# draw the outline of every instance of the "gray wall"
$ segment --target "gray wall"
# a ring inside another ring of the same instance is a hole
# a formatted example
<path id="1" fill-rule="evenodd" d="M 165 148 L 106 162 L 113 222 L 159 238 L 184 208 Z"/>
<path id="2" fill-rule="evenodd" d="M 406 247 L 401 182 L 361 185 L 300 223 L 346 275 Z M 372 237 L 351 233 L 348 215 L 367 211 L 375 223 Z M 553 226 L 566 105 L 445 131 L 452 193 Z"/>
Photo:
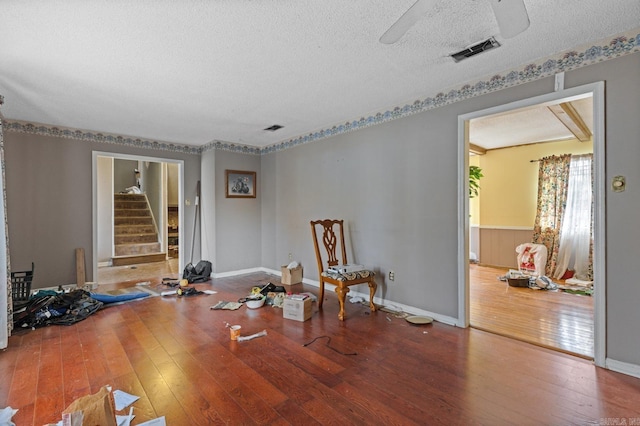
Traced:
<path id="1" fill-rule="evenodd" d="M 554 85 L 554 78 L 547 78 L 376 126 L 304 145 L 262 157 L 263 179 L 270 187 L 262 192 L 263 267 L 278 269 L 291 251 L 304 267 L 304 277 L 317 280 L 317 271 L 308 222 L 313 219 L 342 218 L 347 222 L 354 255 L 349 260 L 378 270 L 379 297 L 447 316 L 457 317 L 457 157 L 457 117 L 462 114 L 552 92 Z M 606 121 L 607 233 L 606 248 L 607 270 L 607 357 L 640 366 L 640 310 L 636 307 L 640 294 L 636 269 L 640 228 L 636 223 L 640 206 L 640 144 L 638 140 L 640 133 L 640 54 L 637 53 L 565 73 L 565 87 L 569 88 L 604 80 L 606 84 Z M 626 175 L 627 190 L 617 195 L 609 190 L 612 176 Z M 390 269 L 395 270 L 396 281 L 388 282 L 385 278 Z"/>
<path id="2" fill-rule="evenodd" d="M 378 296 L 450 317 L 457 316 L 456 254 L 457 250 L 457 115 L 451 106 L 373 127 L 304 145 L 275 154 L 275 203 L 270 204 L 274 210 L 267 214 L 275 219 L 274 263 L 266 266 L 276 269 L 288 260 L 288 252 L 303 264 L 305 278 L 318 279 L 309 221 L 328 218 L 343 218 L 347 225 L 349 262 L 363 264 L 378 271 Z M 395 271 L 396 279 L 391 285 L 384 279 L 390 269 Z M 359 291 L 366 292 L 362 286 Z"/>
<path id="3" fill-rule="evenodd" d="M 261 180 L 260 184 L 261 208 L 261 265 L 275 269 L 277 265 L 284 264 L 288 264 L 288 258 L 278 257 L 279 253 L 275 250 L 275 245 L 282 239 L 277 235 L 279 222 L 276 219 L 277 208 L 277 190 L 276 179 L 278 175 L 276 172 L 276 160 L 281 157 L 277 154 L 269 154 L 261 156 Z M 291 254 L 297 256 L 297 253 Z"/>
<path id="4" fill-rule="evenodd" d="M 215 274 L 220 271 L 217 264 L 216 257 L 216 196 L 218 184 L 216 180 L 216 165 L 215 161 L 216 155 L 216 150 L 209 150 L 204 152 L 201 157 L 201 197 L 200 201 L 201 205 L 201 215 L 202 259 L 211 261 Z"/>
<path id="5" fill-rule="evenodd" d="M 185 197 L 195 198 L 195 183 L 200 177 L 200 156 L 163 151 L 156 151 L 119 145 L 21 133 L 4 132 L 7 196 L 7 209 L 11 265 L 13 271 L 30 269 L 31 261 L 35 261 L 34 288 L 76 283 L 75 248 L 85 248 L 87 281 L 93 281 L 92 228 L 92 151 L 111 152 L 135 155 L 184 160 L 185 164 Z M 193 222 L 185 221 L 186 248 L 190 246 Z M 185 207 L 185 217 L 193 217 L 194 205 Z M 198 236 L 196 243 L 196 257 L 200 256 Z"/>
<path id="6" fill-rule="evenodd" d="M 114 192 L 118 193 L 125 190 L 130 187 L 136 185 L 136 180 L 134 170 L 139 168 L 138 160 L 133 160 L 115 159 L 113 166 Z"/>
<path id="7" fill-rule="evenodd" d="M 632 55 L 584 68 L 567 75 L 566 84 L 577 86 L 598 80 L 606 80 L 606 198 L 606 226 L 607 230 L 606 247 L 607 277 L 607 356 L 616 360 L 640 365 L 640 310 L 637 305 L 640 300 L 640 286 L 636 267 L 639 255 L 640 227 L 637 223 L 640 204 L 640 52 Z M 626 176 L 627 186 L 625 192 L 617 193 L 611 191 L 611 180 L 618 175 Z"/>
<path id="8" fill-rule="evenodd" d="M 304 265 L 304 277 L 318 280 L 308 221 L 313 219 L 337 217 L 347 220 L 351 262 L 363 263 L 379 271 L 379 297 L 447 316 L 457 317 L 457 115 L 551 92 L 555 83 L 551 77 L 390 122 L 260 157 L 219 151 L 205 153 L 201 157 L 159 152 L 153 156 L 185 159 L 185 199 L 195 200 L 196 181 L 207 176 L 203 186 L 202 234 L 214 248 L 207 250 L 217 274 L 261 266 L 277 270 L 288 261 L 289 252 Z M 35 260 L 37 287 L 75 281 L 74 248 L 91 246 L 91 150 L 114 151 L 149 156 L 149 150 L 8 132 L 5 136 L 9 233 L 13 270 L 27 269 Z M 640 366 L 640 310 L 636 307 L 640 294 L 636 270 L 640 229 L 636 223 L 640 200 L 640 144 L 637 139 L 640 134 L 640 53 L 630 55 L 566 73 L 566 88 L 606 80 L 607 274 L 607 357 Z M 224 193 L 225 169 L 257 171 L 257 199 L 226 199 Z M 193 203 L 185 208 L 185 249 L 190 250 L 195 210 Z M 623 174 L 627 180 L 626 192 L 616 194 L 609 190 L 611 178 Z M 196 235 L 194 260 L 200 260 L 200 232 Z M 390 268 L 396 271 L 396 280 L 390 284 L 385 278 Z"/>
<path id="9" fill-rule="evenodd" d="M 216 273 L 220 273 L 257 267 L 261 266 L 261 253 L 262 249 L 261 232 L 261 205 L 263 184 L 261 180 L 262 176 L 260 169 L 261 157 L 256 155 L 246 155 L 222 151 L 218 151 L 213 158 L 209 157 L 209 161 L 215 163 L 215 258 L 214 265 Z M 225 173 L 227 169 L 234 170 L 255 171 L 257 175 L 256 198 L 225 198 Z M 203 211 L 203 218 L 208 214 Z"/>

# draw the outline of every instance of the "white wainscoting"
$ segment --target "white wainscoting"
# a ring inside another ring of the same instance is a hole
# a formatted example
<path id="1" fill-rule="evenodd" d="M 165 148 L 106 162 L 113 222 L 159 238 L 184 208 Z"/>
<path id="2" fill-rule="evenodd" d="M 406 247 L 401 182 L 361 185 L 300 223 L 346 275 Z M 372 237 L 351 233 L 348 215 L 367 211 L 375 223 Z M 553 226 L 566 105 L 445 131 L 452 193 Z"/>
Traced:
<path id="1" fill-rule="evenodd" d="M 493 227 L 481 226 L 479 232 L 479 263 L 483 265 L 517 269 L 517 255 L 514 248 L 523 243 L 531 242 L 533 232 L 533 228 L 507 227 Z"/>

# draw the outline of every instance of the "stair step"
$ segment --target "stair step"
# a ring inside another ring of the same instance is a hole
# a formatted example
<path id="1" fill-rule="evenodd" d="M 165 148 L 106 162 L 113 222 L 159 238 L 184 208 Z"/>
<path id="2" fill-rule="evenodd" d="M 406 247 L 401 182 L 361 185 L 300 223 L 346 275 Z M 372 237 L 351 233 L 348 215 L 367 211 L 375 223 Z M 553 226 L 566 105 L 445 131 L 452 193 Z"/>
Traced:
<path id="1" fill-rule="evenodd" d="M 132 234 L 115 235 L 114 240 L 115 245 L 133 244 L 146 243 L 153 243 L 158 242 L 158 237 L 156 233 L 136 234 L 130 233 Z"/>
<path id="2" fill-rule="evenodd" d="M 153 253 L 137 255 L 120 256 L 116 256 L 112 258 L 112 266 L 121 266 L 137 264 L 158 262 L 166 260 L 166 253 L 160 252 L 156 253 Z"/>
<path id="3" fill-rule="evenodd" d="M 138 255 L 142 254 L 159 253 L 161 248 L 160 242 L 154 242 L 152 243 L 123 244 L 115 245 L 115 255 L 117 256 Z"/>
<path id="4" fill-rule="evenodd" d="M 114 194 L 114 201 L 142 201 L 146 202 L 146 198 L 144 194 Z"/>
<path id="5" fill-rule="evenodd" d="M 151 216 L 151 214 L 149 210 L 145 208 L 140 209 L 130 208 L 128 209 L 114 209 L 114 217 L 126 217 L 137 216 L 142 217 Z"/>
<path id="6" fill-rule="evenodd" d="M 138 216 L 130 216 L 128 217 L 114 217 L 114 223 L 117 227 L 117 225 L 149 225 L 153 226 L 153 219 L 149 216 L 140 217 Z"/>
<path id="7" fill-rule="evenodd" d="M 146 200 L 138 201 L 121 200 L 119 201 L 114 201 L 114 208 L 117 209 L 127 209 L 129 208 L 144 209 L 148 206 Z"/>
<path id="8" fill-rule="evenodd" d="M 115 236 L 132 235 L 152 234 L 156 235 L 156 231 L 155 227 L 151 224 L 123 224 L 121 225 L 116 225 L 114 228 L 114 232 Z"/>
<path id="9" fill-rule="evenodd" d="M 166 259 L 166 253 L 161 252 L 161 244 L 158 240 L 158 234 L 145 194 L 114 194 L 114 252 L 113 265 L 122 264 L 144 263 L 154 261 L 161 261 Z"/>

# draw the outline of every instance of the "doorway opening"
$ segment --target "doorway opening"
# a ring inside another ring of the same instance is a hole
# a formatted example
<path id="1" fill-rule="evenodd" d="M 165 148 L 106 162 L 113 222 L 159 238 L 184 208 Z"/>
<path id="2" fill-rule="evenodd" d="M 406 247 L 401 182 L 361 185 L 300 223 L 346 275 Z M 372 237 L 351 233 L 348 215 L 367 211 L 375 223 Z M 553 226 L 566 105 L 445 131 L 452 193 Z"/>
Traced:
<path id="1" fill-rule="evenodd" d="M 183 267 L 184 222 L 183 211 L 179 207 L 183 192 L 183 161 L 168 159 L 93 151 L 93 277 L 98 284 L 110 284 L 118 282 L 140 282 L 152 277 L 174 277 Z"/>
<path id="2" fill-rule="evenodd" d="M 466 114 L 459 117 L 459 187 L 460 195 L 459 224 L 459 318 L 461 326 L 470 326 L 591 359 L 598 365 L 604 365 L 605 353 L 605 319 L 604 186 L 604 83 L 600 82 Z M 560 292 L 522 288 L 510 288 L 505 281 L 499 280 L 511 269 L 518 269 L 515 247 L 522 243 L 532 243 L 538 181 L 538 159 L 547 155 L 561 154 L 557 149 L 563 150 L 572 145 L 577 151 L 569 154 L 593 153 L 593 296 L 576 296 Z M 588 103 L 592 150 L 588 145 L 578 141 L 575 133 L 565 141 L 549 142 L 543 139 L 516 142 L 517 148 L 495 147 L 483 148 L 481 140 L 493 125 L 515 121 L 493 132 L 495 140 L 511 133 L 514 140 L 519 140 L 514 132 L 529 123 L 545 131 L 545 125 L 536 122 L 540 108 L 549 114 L 568 115 L 565 109 L 575 105 L 583 110 Z M 482 160 L 470 157 L 470 152 L 491 153 L 486 172 L 491 172 L 492 176 L 480 181 L 479 199 L 469 200 L 469 166 L 482 164 Z M 520 163 L 518 172 L 512 174 L 504 185 L 508 189 L 501 194 L 494 188 L 495 176 L 508 170 L 511 163 Z M 499 210 L 488 208 L 495 196 L 501 196 Z M 482 189 L 486 184 L 488 189 L 484 199 Z"/>

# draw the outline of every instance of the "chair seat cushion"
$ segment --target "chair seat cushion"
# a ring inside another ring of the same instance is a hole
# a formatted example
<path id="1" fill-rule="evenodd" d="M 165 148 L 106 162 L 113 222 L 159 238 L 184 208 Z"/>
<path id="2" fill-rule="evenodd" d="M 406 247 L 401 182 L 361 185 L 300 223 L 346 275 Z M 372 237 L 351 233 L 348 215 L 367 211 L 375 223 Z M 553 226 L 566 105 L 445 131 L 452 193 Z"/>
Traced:
<path id="1" fill-rule="evenodd" d="M 339 281 L 348 281 L 367 278 L 374 276 L 376 274 L 372 271 L 368 270 L 363 270 L 359 271 L 346 273 L 337 273 L 325 271 L 320 274 L 324 277 L 327 277 Z"/>

